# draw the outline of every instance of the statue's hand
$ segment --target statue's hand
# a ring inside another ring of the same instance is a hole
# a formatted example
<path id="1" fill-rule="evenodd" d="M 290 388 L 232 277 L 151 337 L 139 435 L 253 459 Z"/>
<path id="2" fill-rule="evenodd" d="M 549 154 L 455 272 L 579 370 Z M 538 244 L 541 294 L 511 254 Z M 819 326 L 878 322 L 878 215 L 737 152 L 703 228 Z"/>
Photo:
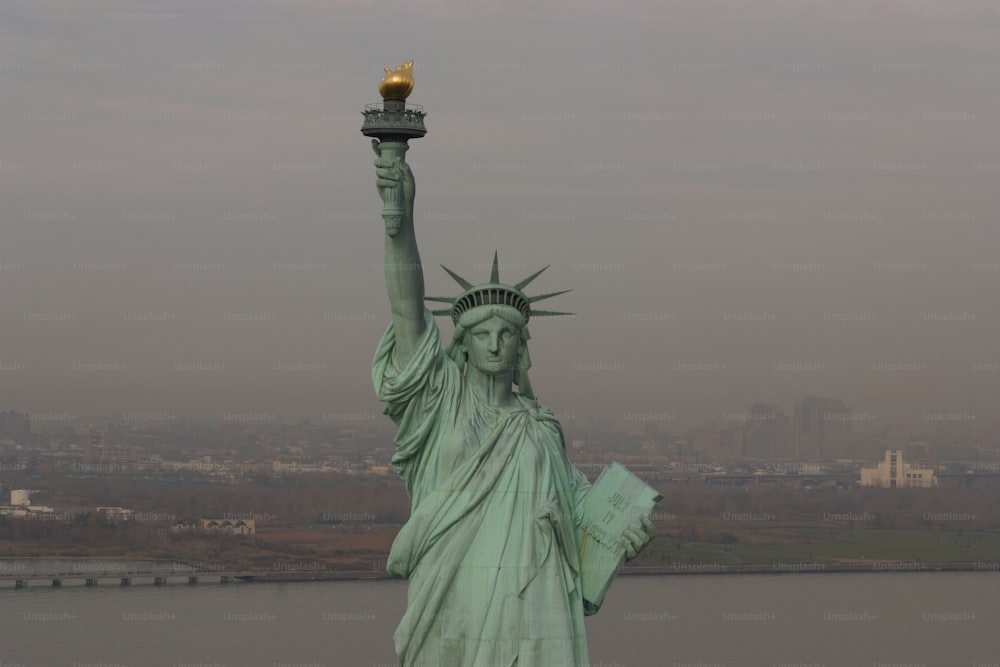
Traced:
<path id="1" fill-rule="evenodd" d="M 649 544 L 656 535 L 656 530 L 653 524 L 647 517 L 643 516 L 639 526 L 626 528 L 623 533 L 626 560 L 632 560 Z"/>
<path id="2" fill-rule="evenodd" d="M 378 157 L 374 162 L 376 169 L 376 183 L 379 194 L 385 204 L 393 200 L 402 203 L 407 211 L 412 211 L 415 192 L 415 183 L 411 169 L 401 155 L 380 150 L 380 144 L 374 139 L 372 145 Z M 402 187 L 402 198 L 398 197 L 397 191 Z"/>

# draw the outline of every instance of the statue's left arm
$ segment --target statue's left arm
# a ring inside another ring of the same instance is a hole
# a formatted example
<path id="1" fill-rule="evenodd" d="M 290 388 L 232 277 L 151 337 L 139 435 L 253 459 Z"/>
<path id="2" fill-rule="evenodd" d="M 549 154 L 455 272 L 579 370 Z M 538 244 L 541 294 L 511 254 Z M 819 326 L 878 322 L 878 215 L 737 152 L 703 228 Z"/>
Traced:
<path id="1" fill-rule="evenodd" d="M 656 536 L 656 530 L 654 525 L 647 517 L 643 516 L 638 524 L 625 529 L 622 536 L 625 549 L 626 560 L 631 560 L 638 556 Z M 573 482 L 574 527 L 579 528 L 583 516 L 582 508 L 586 498 L 592 486 L 583 473 L 567 462 Z"/>

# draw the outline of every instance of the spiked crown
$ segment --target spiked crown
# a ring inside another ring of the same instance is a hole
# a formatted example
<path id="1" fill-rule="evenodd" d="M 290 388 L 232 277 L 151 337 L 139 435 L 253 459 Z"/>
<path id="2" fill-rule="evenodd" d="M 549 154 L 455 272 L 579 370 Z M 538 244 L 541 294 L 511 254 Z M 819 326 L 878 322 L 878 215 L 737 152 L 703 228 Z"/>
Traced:
<path id="1" fill-rule="evenodd" d="M 514 285 L 507 285 L 500 282 L 499 273 L 498 256 L 495 251 L 489 284 L 475 285 L 442 265 L 443 269 L 465 290 L 458 297 L 424 297 L 429 301 L 451 304 L 450 308 L 433 310 L 432 314 L 439 316 L 450 315 L 453 323 L 457 324 L 462 314 L 475 307 L 493 305 L 504 305 L 517 309 L 528 320 L 533 316 L 571 315 L 575 313 L 553 311 L 533 310 L 530 304 L 572 291 L 567 290 L 527 297 L 522 290 L 549 267 L 544 267 Z"/>

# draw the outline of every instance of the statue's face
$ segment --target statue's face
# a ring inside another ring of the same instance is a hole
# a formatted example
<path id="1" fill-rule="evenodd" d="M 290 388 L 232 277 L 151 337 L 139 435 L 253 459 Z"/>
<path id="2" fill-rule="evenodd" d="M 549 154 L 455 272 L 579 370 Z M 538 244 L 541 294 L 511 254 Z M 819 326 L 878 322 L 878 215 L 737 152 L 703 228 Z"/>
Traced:
<path id="1" fill-rule="evenodd" d="M 516 327 L 500 317 L 494 316 L 470 328 L 464 337 L 463 345 L 468 357 L 468 363 L 474 368 L 487 375 L 496 375 L 516 370 L 520 348 L 520 335 Z"/>

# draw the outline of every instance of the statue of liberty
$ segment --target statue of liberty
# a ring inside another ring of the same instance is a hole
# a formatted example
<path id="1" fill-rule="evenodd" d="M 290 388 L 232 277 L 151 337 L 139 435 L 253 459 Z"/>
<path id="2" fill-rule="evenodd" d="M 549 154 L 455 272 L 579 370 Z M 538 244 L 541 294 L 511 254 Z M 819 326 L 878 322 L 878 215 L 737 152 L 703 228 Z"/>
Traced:
<path id="1" fill-rule="evenodd" d="M 393 543 L 387 565 L 389 573 L 409 579 L 407 609 L 393 637 L 400 667 L 577 667 L 589 664 L 583 616 L 598 610 L 582 598 L 578 537 L 581 507 L 591 486 L 586 477 L 569 463 L 560 424 L 552 412 L 538 404 L 529 381 L 528 320 L 554 312 L 533 310 L 532 303 L 564 292 L 528 297 L 523 291 L 541 270 L 512 285 L 501 283 L 496 254 L 488 284 L 477 285 L 445 268 L 464 291 L 457 297 L 427 297 L 413 223 L 414 179 L 400 149 L 373 141 L 378 190 L 386 206 L 393 202 L 400 214 L 386 216 L 384 274 L 393 318 L 377 349 L 372 369 L 375 392 L 398 429 L 391 463 L 403 480 L 411 503 L 411 515 Z M 653 526 L 644 516 L 641 523 L 625 530 L 622 541 L 627 558 L 633 558 L 654 536 Z M 433 315 L 450 315 L 455 326 L 451 342 L 444 350 Z M 446 302 L 447 309 L 429 311 L 424 301 Z"/>

